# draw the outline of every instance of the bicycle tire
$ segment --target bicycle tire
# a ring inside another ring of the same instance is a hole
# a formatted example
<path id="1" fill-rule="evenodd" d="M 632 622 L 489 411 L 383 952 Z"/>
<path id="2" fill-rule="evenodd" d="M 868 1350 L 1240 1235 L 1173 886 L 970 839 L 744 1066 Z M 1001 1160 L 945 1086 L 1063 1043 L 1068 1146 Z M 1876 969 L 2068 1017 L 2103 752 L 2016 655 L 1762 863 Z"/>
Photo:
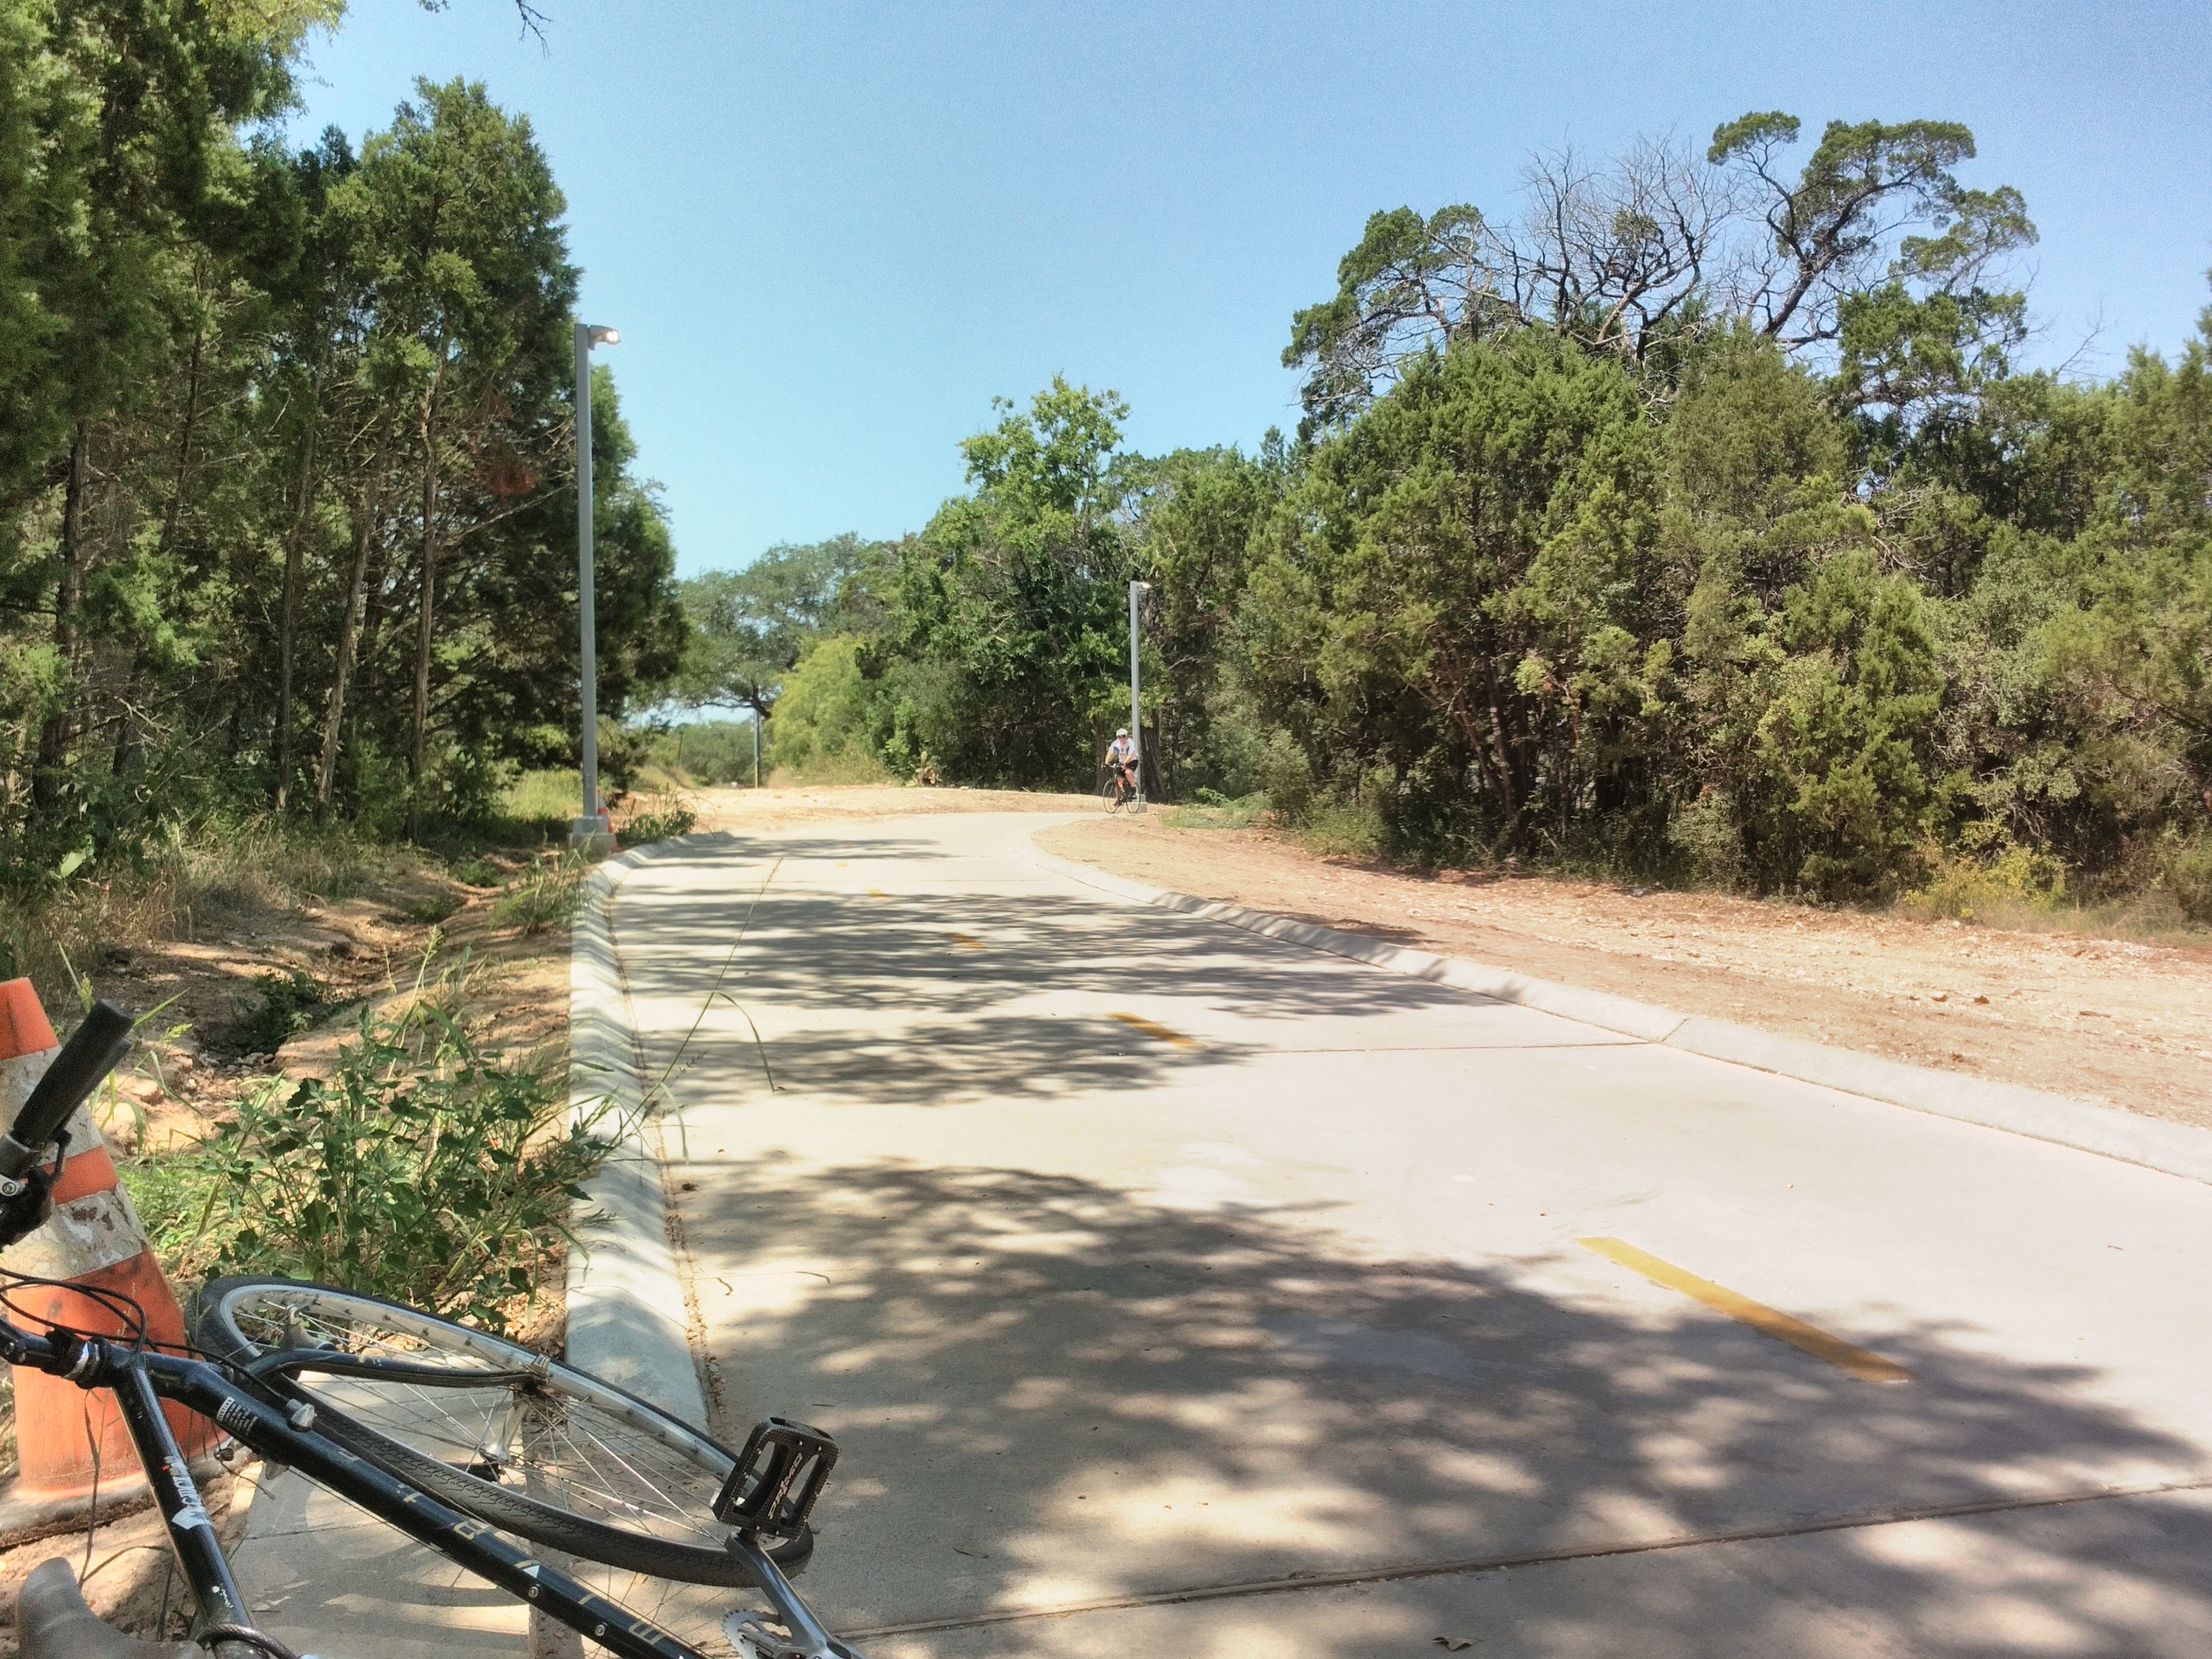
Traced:
<path id="1" fill-rule="evenodd" d="M 470 1388 L 387 1381 L 356 1373 L 294 1375 L 290 1382 L 316 1406 L 319 1427 L 334 1441 L 436 1498 L 508 1533 L 591 1562 L 690 1584 L 750 1588 L 753 1578 L 723 1546 L 732 1529 L 712 1516 L 712 1504 L 737 1460 L 726 1448 L 627 1390 L 495 1336 L 381 1297 L 283 1278 L 240 1277 L 212 1280 L 192 1301 L 195 1341 L 215 1357 L 241 1365 L 282 1348 L 315 1345 L 369 1357 L 505 1374 L 534 1368 L 531 1382 Z M 787 1573 L 803 1565 L 814 1542 L 810 1530 L 771 1552 Z"/>

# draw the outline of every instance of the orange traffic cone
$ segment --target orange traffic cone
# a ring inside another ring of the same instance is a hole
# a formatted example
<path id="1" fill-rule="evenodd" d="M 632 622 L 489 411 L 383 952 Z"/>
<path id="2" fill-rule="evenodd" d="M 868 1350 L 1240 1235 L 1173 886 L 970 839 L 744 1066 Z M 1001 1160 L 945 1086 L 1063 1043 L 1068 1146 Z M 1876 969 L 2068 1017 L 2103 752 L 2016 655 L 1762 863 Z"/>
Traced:
<path id="1" fill-rule="evenodd" d="M 149 1341 L 174 1348 L 185 1340 L 181 1309 L 152 1251 L 88 1106 L 80 1108 L 67 1122 L 67 1158 L 54 1186 L 52 1218 L 0 1257 L 0 1266 L 34 1277 L 80 1282 L 132 1299 L 144 1310 Z M 97 1492 L 121 1498 L 144 1485 L 136 1453 L 111 1391 L 85 1391 L 65 1379 L 19 1368 L 15 1372 L 17 1478 L 0 1510 L 0 1531 L 40 1518 L 58 1519 L 91 1503 Z M 56 1036 L 28 980 L 0 982 L 0 1119 L 10 1123 L 58 1048 Z M 131 1327 L 103 1304 L 71 1290 L 39 1286 L 13 1291 L 16 1321 L 33 1328 L 46 1321 L 94 1334 L 127 1335 Z M 205 1453 L 220 1436 L 212 1424 L 176 1404 L 166 1407 L 172 1429 L 188 1458 Z"/>

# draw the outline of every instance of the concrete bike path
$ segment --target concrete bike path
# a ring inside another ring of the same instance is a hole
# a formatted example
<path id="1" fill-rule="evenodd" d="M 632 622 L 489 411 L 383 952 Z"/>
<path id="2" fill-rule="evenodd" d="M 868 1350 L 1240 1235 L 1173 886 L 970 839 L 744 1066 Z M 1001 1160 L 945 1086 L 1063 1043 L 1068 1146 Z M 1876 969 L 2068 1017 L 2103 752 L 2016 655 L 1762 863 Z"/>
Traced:
<path id="1" fill-rule="evenodd" d="M 2212 1188 L 2139 1167 L 1731 1066 L 1184 915 L 1111 901 L 1017 855 L 1037 817 L 981 816 L 866 823 L 684 845 L 628 876 L 613 920 L 646 1053 L 685 1106 L 665 1139 L 714 1411 L 726 1437 L 769 1411 L 821 1422 L 845 1447 L 809 1592 L 878 1659 L 997 1655 L 1636 1656 L 2202 1654 L 2212 1641 Z M 1715 1311 L 1577 1242 L 1611 1238 L 1904 1367 L 1912 1381 L 1875 1383 Z"/>

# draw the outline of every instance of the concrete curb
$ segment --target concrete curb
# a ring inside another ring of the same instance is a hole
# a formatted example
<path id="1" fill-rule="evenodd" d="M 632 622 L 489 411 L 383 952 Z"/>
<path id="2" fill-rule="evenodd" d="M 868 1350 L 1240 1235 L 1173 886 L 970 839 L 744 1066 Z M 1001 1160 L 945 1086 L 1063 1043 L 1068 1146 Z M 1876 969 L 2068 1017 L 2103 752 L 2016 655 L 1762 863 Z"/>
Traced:
<path id="1" fill-rule="evenodd" d="M 2083 1151 L 2212 1185 L 2212 1132 L 2032 1090 L 1967 1078 L 1535 979 L 1469 961 L 1389 945 L 1325 927 L 1150 886 L 1047 854 L 1032 843 L 1042 825 L 1016 841 L 1018 854 L 1043 871 L 1129 900 L 1190 915 L 1674 1048 L 1913 1109 Z"/>
<path id="2" fill-rule="evenodd" d="M 623 880 L 636 866 L 701 836 L 678 838 L 632 849 L 598 865 L 587 878 L 572 927 L 570 1033 L 572 1113 L 589 1114 L 611 1105 L 635 1126 L 599 1174 L 584 1185 L 591 1202 L 575 1224 L 587 1252 L 570 1256 L 567 1291 L 568 1363 L 622 1387 L 702 1430 L 708 1425 L 705 1398 L 689 1338 L 689 1316 L 679 1265 L 670 1241 L 666 1196 L 661 1176 L 660 1124 L 637 1111 L 645 1092 L 634 1019 L 611 927 L 611 902 Z"/>

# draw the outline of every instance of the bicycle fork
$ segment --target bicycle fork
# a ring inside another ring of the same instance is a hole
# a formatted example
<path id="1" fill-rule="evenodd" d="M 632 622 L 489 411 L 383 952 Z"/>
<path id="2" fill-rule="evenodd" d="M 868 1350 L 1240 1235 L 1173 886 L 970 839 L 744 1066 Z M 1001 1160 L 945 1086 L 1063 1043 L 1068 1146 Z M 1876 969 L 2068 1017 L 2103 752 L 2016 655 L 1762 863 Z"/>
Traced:
<path id="1" fill-rule="evenodd" d="M 209 1515 L 148 1375 L 137 1366 L 121 1367 L 111 1380 L 118 1407 L 149 1479 L 155 1502 L 165 1519 L 169 1543 L 198 1604 L 198 1624 L 200 1633 L 227 1628 L 251 1628 L 251 1613 L 234 1577 Z M 240 1644 L 222 1644 L 216 1652 L 248 1650 Z"/>

